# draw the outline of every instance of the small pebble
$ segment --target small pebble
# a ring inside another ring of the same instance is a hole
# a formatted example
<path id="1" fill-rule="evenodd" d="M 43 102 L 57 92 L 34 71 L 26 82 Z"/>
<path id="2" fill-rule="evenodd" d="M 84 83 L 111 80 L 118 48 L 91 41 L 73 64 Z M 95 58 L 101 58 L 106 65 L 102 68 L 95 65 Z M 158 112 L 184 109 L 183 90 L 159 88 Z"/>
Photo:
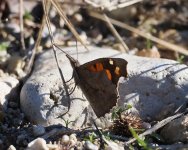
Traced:
<path id="1" fill-rule="evenodd" d="M 38 136 L 40 136 L 44 134 L 45 132 L 45 128 L 43 126 L 39 125 L 35 126 L 33 126 L 33 130 L 32 128 L 33 132 L 33 135 L 37 137 Z"/>
<path id="2" fill-rule="evenodd" d="M 16 150 L 16 148 L 12 145 L 11 144 L 7 150 Z"/>
<path id="3" fill-rule="evenodd" d="M 63 135 L 63 136 L 61 140 L 63 144 L 68 144 L 70 139 L 68 135 Z"/>
<path id="4" fill-rule="evenodd" d="M 95 145 L 89 141 L 86 141 L 84 145 L 85 149 L 90 150 L 98 150 L 98 146 Z"/>
<path id="5" fill-rule="evenodd" d="M 77 141 L 76 134 L 72 134 L 68 137 L 70 138 L 70 142 L 73 141 L 76 143 Z"/>
<path id="6" fill-rule="evenodd" d="M 69 137 L 70 141 L 69 139 L 69 143 L 71 146 L 75 146 L 77 142 L 76 134 L 71 134 Z"/>
<path id="7" fill-rule="evenodd" d="M 49 148 L 48 148 L 45 140 L 41 138 L 38 138 L 34 140 L 29 143 L 27 148 L 25 149 L 28 150 L 49 150 Z"/>

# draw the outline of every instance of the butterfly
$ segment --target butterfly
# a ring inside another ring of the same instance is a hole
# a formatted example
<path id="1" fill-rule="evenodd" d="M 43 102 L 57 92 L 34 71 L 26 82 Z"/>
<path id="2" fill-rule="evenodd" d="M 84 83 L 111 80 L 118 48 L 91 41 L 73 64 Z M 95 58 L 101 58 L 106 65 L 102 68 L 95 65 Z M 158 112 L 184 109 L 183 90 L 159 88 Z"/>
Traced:
<path id="1" fill-rule="evenodd" d="M 99 117 L 103 116 L 107 113 L 112 109 L 112 107 L 116 105 L 118 96 L 116 88 L 117 88 L 118 81 L 120 77 L 127 77 L 128 73 L 127 72 L 127 66 L 128 62 L 125 60 L 121 58 L 100 58 L 86 63 L 82 65 L 76 60 L 72 57 L 70 55 L 66 54 L 67 59 L 68 58 L 73 69 L 73 75 L 76 85 L 78 85 L 79 86 L 89 102 L 97 117 Z"/>

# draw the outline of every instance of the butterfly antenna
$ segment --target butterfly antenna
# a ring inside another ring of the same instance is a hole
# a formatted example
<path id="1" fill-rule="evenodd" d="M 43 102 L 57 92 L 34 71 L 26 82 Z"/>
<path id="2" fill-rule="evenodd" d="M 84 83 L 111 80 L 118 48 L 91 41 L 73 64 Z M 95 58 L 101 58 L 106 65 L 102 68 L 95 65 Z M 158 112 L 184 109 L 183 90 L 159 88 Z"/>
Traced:
<path id="1" fill-rule="evenodd" d="M 55 44 L 52 45 L 54 46 L 64 53 L 65 55 L 69 55 L 67 52 L 65 52 L 62 48 Z M 71 57 L 72 56 L 70 56 L 70 57 Z"/>

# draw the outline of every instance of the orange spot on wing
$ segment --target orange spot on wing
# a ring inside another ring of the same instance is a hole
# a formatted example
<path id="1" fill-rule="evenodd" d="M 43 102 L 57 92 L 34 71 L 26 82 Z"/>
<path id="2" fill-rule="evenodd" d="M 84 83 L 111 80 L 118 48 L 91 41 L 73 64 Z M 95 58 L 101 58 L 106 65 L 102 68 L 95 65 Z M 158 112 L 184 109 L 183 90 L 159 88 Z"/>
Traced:
<path id="1" fill-rule="evenodd" d="M 115 74 L 119 76 L 120 74 L 120 69 L 121 68 L 117 67 L 115 69 Z"/>
<path id="2" fill-rule="evenodd" d="M 102 64 L 101 63 L 97 63 L 96 66 L 96 70 L 98 71 L 102 71 L 104 69 Z"/>
<path id="3" fill-rule="evenodd" d="M 110 80 L 112 80 L 112 76 L 109 70 L 105 70 L 108 78 Z"/>
<path id="4" fill-rule="evenodd" d="M 92 72 L 96 72 L 96 68 L 92 65 L 88 67 L 88 70 Z"/>
<path id="5" fill-rule="evenodd" d="M 96 63 L 96 64 L 89 66 L 88 69 L 92 72 L 98 72 L 103 70 L 104 69 L 102 63 Z"/>

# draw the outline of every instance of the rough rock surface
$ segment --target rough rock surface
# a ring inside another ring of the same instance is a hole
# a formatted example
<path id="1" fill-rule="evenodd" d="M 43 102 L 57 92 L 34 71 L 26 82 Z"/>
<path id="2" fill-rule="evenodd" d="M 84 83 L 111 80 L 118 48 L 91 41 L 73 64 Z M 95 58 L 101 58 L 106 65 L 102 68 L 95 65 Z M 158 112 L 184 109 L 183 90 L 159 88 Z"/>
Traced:
<path id="1" fill-rule="evenodd" d="M 168 116 L 173 114 L 176 110 L 184 110 L 188 101 L 188 68 L 186 65 L 182 65 L 175 61 L 163 59 L 155 59 L 141 58 L 133 59 L 137 57 L 132 57 L 132 60 L 128 60 L 129 64 L 129 78 L 124 80 L 120 79 L 119 83 L 119 87 L 118 89 L 120 98 L 119 101 L 119 105 L 121 106 L 125 103 L 130 103 L 133 107 L 131 111 L 139 115 L 142 119 L 147 120 L 161 120 Z"/>
<path id="2" fill-rule="evenodd" d="M 183 142 L 187 143 L 188 141 L 188 115 L 184 115 L 186 116 L 183 116 L 179 118 L 174 120 L 168 124 L 162 129 L 160 133 L 164 139 L 170 143 Z"/>
<path id="3" fill-rule="evenodd" d="M 152 120 L 159 119 L 159 120 L 174 112 L 178 107 L 184 108 L 188 99 L 188 68 L 186 65 L 178 64 L 178 62 L 170 60 L 139 57 L 123 54 L 117 51 L 107 48 L 89 47 L 90 52 L 85 52 L 84 47 L 78 47 L 79 52 L 77 56 L 76 46 L 62 49 L 73 56 L 78 59 L 81 64 L 95 59 L 100 57 L 117 57 L 126 59 L 128 62 L 128 69 L 129 77 L 124 80 L 122 78 L 118 88 L 120 97 L 118 104 L 121 106 L 125 103 L 131 103 L 133 106 L 132 111 L 138 113 L 144 120 L 149 118 Z M 23 87 L 21 93 L 21 107 L 23 111 L 30 120 L 38 124 L 47 125 L 51 124 L 64 123 L 64 121 L 56 117 L 66 112 L 68 105 L 67 99 L 65 97 L 65 93 L 61 94 L 61 90 L 63 90 L 63 86 L 54 58 L 53 51 L 48 51 L 44 53 L 37 59 L 33 73 Z M 87 114 L 86 108 L 89 104 L 84 99 L 80 89 L 76 88 L 74 92 L 70 96 L 75 99 L 71 101 L 71 107 L 69 112 L 64 117 L 65 120 L 74 121 L 73 127 L 80 127 L 85 121 Z M 70 79 L 72 75 L 72 69 L 68 61 L 62 52 L 58 52 L 58 59 L 66 81 Z M 55 105 L 58 99 L 63 99 L 62 105 Z"/>

